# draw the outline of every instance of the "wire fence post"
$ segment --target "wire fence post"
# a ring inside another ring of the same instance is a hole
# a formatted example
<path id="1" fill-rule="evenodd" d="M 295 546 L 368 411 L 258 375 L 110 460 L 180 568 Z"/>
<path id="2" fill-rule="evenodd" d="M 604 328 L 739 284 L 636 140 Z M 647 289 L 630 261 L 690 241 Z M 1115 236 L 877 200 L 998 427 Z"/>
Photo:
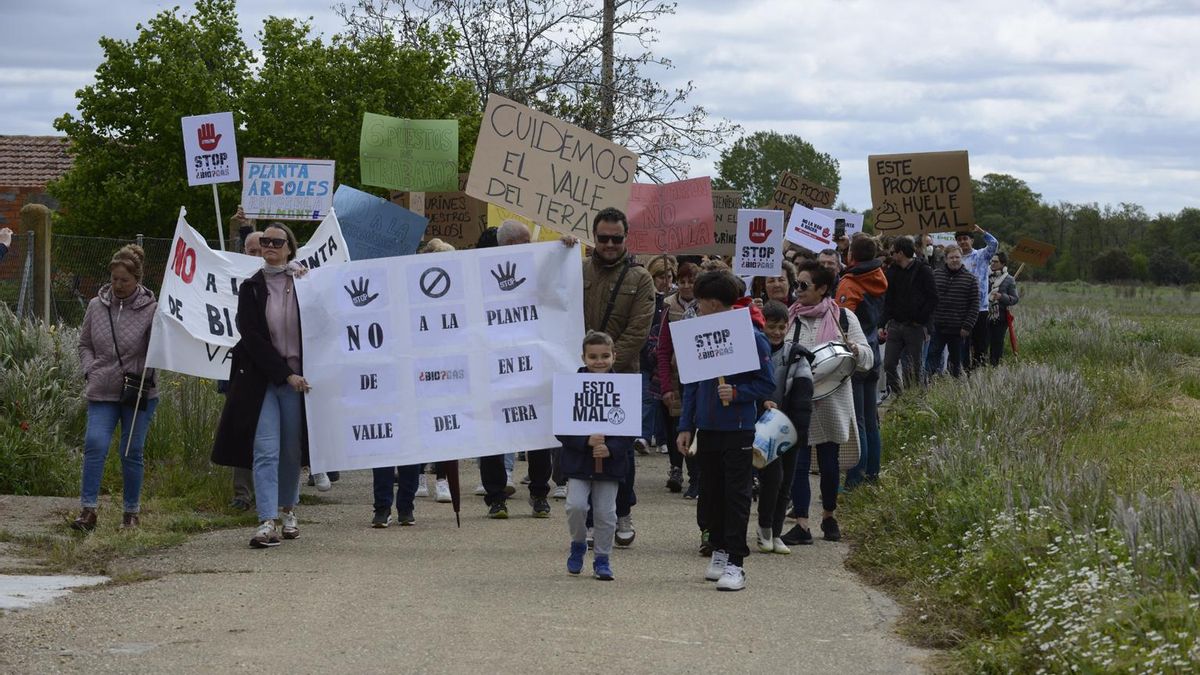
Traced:
<path id="1" fill-rule="evenodd" d="M 136 243 L 139 248 L 144 248 L 143 244 L 144 240 L 144 236 L 142 233 L 138 233 L 135 238 Z"/>
<path id="2" fill-rule="evenodd" d="M 21 318 L 26 318 L 26 312 L 33 310 L 28 305 L 34 260 L 35 236 L 35 232 L 28 230 L 24 264 L 21 273 L 20 287 L 18 292 L 17 307 L 16 315 Z"/>
<path id="3" fill-rule="evenodd" d="M 33 288 L 35 295 L 34 312 L 38 319 L 48 324 L 52 322 L 50 309 L 51 261 L 51 241 L 52 231 L 50 210 L 42 204 L 26 204 L 20 211 L 23 230 L 35 233 Z"/>

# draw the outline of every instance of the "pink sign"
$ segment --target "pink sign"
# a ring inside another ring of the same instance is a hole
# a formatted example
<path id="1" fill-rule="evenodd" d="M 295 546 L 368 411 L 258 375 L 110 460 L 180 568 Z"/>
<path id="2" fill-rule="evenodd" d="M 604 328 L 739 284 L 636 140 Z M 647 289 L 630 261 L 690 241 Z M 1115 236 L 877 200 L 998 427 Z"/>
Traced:
<path id="1" fill-rule="evenodd" d="M 629 224 L 627 248 L 631 253 L 668 253 L 712 245 L 714 241 L 714 213 L 710 177 L 703 177 L 665 184 L 633 184 L 626 213 Z"/>

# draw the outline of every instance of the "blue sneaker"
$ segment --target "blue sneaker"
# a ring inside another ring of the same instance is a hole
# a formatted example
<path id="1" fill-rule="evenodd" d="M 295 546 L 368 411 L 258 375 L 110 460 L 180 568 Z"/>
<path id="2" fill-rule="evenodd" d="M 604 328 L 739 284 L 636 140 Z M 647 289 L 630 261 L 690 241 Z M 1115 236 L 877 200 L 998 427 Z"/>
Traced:
<path id="1" fill-rule="evenodd" d="M 567 562 L 567 571 L 574 576 L 580 574 L 583 567 L 583 561 L 587 548 L 586 542 L 571 542 L 570 553 Z"/>
<path id="2" fill-rule="evenodd" d="M 601 580 L 613 580 L 614 576 L 609 563 L 609 557 L 604 555 L 596 555 L 593 564 L 594 578 Z"/>

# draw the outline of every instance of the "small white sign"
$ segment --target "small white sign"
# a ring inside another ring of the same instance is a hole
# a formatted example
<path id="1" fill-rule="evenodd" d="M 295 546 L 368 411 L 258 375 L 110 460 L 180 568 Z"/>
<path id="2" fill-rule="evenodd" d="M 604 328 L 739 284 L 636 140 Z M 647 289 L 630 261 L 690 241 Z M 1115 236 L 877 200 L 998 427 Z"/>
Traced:
<path id="1" fill-rule="evenodd" d="M 835 246 L 833 237 L 835 225 L 833 219 L 797 203 L 793 208 L 786 232 L 786 239 L 791 242 L 815 253 Z"/>
<path id="2" fill-rule="evenodd" d="M 758 370 L 761 366 L 753 327 L 748 307 L 669 323 L 678 365 L 681 383 L 686 384 L 741 373 Z"/>
<path id="3" fill-rule="evenodd" d="M 335 183 L 335 161 L 329 160 L 245 158 L 243 171 L 242 204 L 246 217 L 253 219 L 274 220 L 321 220 L 330 212 L 333 203 Z"/>
<path id="4" fill-rule="evenodd" d="M 738 275 L 776 277 L 782 274 L 784 227 L 783 212 L 778 210 L 739 209 L 737 215 L 737 232 L 733 272 Z"/>
<path id="5" fill-rule="evenodd" d="M 955 233 L 951 232 L 944 233 L 929 233 L 934 246 L 957 246 Z"/>
<path id="6" fill-rule="evenodd" d="M 240 181 L 239 164 L 235 136 L 235 127 L 231 111 L 181 118 L 188 184 L 192 186 L 236 182 Z"/>
<path id="7" fill-rule="evenodd" d="M 843 221 L 845 228 L 845 237 L 850 238 L 863 230 L 864 214 L 834 210 L 835 209 L 815 208 L 813 210 L 834 220 L 835 230 L 839 220 Z"/>
<path id="8" fill-rule="evenodd" d="M 593 434 L 636 437 L 641 435 L 642 380 L 639 374 L 603 374 L 586 373 L 555 373 L 553 387 L 553 431 L 555 435 L 574 436 L 588 436 Z"/>

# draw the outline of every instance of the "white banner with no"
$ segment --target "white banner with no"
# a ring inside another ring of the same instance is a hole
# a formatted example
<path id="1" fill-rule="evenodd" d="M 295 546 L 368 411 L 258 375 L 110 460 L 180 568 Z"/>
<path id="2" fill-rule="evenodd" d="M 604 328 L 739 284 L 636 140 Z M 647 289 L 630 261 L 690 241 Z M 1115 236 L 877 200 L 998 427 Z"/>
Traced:
<path id="1" fill-rule="evenodd" d="M 576 251 L 557 242 L 366 260 L 315 270 L 297 283 L 303 330 L 304 373 L 312 388 L 305 401 L 313 471 L 349 470 L 463 458 L 555 446 L 551 420 L 553 374 L 576 371 L 583 333 L 582 270 Z"/>

